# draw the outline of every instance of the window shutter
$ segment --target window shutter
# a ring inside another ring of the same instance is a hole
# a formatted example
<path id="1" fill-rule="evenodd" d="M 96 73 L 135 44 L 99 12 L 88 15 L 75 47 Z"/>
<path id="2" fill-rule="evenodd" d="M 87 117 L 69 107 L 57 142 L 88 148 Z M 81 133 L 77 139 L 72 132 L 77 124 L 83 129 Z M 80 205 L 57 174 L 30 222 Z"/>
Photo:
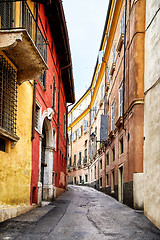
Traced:
<path id="1" fill-rule="evenodd" d="M 115 101 L 112 105 L 112 130 L 114 130 L 115 126 Z"/>
<path id="2" fill-rule="evenodd" d="M 101 99 L 103 99 L 103 86 L 102 84 L 101 91 Z"/>
<path id="3" fill-rule="evenodd" d="M 109 75 L 110 71 L 110 67 L 108 66 L 107 77 L 107 81 L 109 84 L 110 77 L 110 73 Z"/>
<path id="4" fill-rule="evenodd" d="M 114 45 L 113 54 L 113 63 L 115 63 L 116 57 L 116 44 Z"/>
<path id="5" fill-rule="evenodd" d="M 120 116 L 124 115 L 123 114 L 123 85 L 122 83 L 120 90 L 120 95 L 119 93 L 120 101 L 119 99 L 120 106 L 119 104 Z"/>
<path id="6" fill-rule="evenodd" d="M 77 130 L 77 139 L 79 136 L 79 127 Z"/>
<path id="7" fill-rule="evenodd" d="M 100 141 L 106 141 L 104 140 L 108 139 L 108 115 L 101 115 L 101 120 L 100 135 Z"/>

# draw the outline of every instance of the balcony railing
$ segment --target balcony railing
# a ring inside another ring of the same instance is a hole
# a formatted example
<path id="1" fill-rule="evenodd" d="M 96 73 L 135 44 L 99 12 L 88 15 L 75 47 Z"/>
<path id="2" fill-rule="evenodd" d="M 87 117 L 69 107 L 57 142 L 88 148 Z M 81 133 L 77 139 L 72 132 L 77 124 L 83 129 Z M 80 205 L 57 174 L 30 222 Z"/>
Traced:
<path id="1" fill-rule="evenodd" d="M 38 49 L 41 55 L 45 61 L 46 63 L 47 57 L 47 42 L 42 33 L 35 18 L 30 9 L 26 1 L 8 0 L 1 0 L 0 3 L 0 29 L 2 30 L 23 29 L 27 30 L 27 31 Z"/>

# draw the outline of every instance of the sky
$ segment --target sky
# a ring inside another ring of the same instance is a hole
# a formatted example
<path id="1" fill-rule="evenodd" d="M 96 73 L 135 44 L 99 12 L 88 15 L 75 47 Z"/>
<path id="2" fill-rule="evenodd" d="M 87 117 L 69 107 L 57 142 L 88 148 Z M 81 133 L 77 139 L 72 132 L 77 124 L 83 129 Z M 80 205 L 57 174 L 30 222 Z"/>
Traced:
<path id="1" fill-rule="evenodd" d="M 63 6 L 65 14 L 65 19 L 66 19 L 69 38 L 71 53 L 73 69 L 73 74 L 75 89 L 75 96 L 77 101 L 81 98 L 90 85 L 92 80 L 93 75 L 101 42 L 103 31 L 107 13 L 108 3 L 109 0 L 63 0 Z"/>

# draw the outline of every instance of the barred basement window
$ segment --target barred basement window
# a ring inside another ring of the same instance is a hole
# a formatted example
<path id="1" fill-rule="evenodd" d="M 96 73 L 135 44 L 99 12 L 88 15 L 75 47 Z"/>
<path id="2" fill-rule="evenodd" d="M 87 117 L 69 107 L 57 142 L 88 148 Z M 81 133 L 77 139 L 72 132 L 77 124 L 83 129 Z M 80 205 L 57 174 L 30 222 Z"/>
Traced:
<path id="1" fill-rule="evenodd" d="M 0 151 L 6 152 L 5 151 L 5 140 L 1 138 L 0 139 Z"/>
<path id="2" fill-rule="evenodd" d="M 17 110 L 17 73 L 8 61 L 1 55 L 0 56 L 0 128 L 1 128 L 12 134 L 16 134 L 16 128 Z"/>

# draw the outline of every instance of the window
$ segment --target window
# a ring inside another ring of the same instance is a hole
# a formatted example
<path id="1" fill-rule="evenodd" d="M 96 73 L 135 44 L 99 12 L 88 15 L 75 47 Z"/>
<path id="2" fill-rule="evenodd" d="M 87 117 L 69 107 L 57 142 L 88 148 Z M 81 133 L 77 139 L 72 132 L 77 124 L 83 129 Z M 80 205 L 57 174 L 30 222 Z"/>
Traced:
<path id="1" fill-rule="evenodd" d="M 94 168 L 94 177 L 96 180 L 96 165 Z"/>
<path id="2" fill-rule="evenodd" d="M 100 171 L 102 168 L 102 159 L 100 159 Z"/>
<path id="3" fill-rule="evenodd" d="M 112 161 L 115 161 L 115 145 L 112 149 Z"/>
<path id="4" fill-rule="evenodd" d="M 16 129 L 17 111 L 17 73 L 8 61 L 1 55 L 0 56 L 0 127 L 10 133 L 16 135 Z"/>
<path id="5" fill-rule="evenodd" d="M 83 120 L 83 131 L 86 132 L 88 128 L 88 121 L 87 120 Z"/>
<path id="6" fill-rule="evenodd" d="M 74 159 L 73 166 L 76 167 L 76 154 L 74 154 Z"/>
<path id="7" fill-rule="evenodd" d="M 91 182 L 92 180 L 92 168 L 91 170 Z"/>
<path id="8" fill-rule="evenodd" d="M 115 178 L 114 174 L 114 170 L 112 171 L 111 172 L 111 192 L 114 192 Z"/>
<path id="9" fill-rule="evenodd" d="M 73 134 L 73 141 L 76 141 L 77 137 L 77 132 L 76 130 Z"/>
<path id="10" fill-rule="evenodd" d="M 101 99 L 103 99 L 103 95 L 104 89 L 103 84 L 101 87 Z"/>
<path id="11" fill-rule="evenodd" d="M 79 127 L 77 130 L 77 139 L 79 136 Z"/>
<path id="12" fill-rule="evenodd" d="M 11 28 L 13 27 L 13 20 L 12 22 L 13 16 L 13 2 L 9 1 L 11 2 L 7 2 L 3 1 L 4 2 L 0 3 L 0 9 L 1 9 L 0 13 L 0 17 L 1 21 L 0 22 L 0 26 L 2 29 Z"/>
<path id="13" fill-rule="evenodd" d="M 56 85 L 55 76 L 53 76 L 53 92 L 52 103 L 52 107 L 55 108 L 55 104 L 56 94 Z"/>
<path id="14" fill-rule="evenodd" d="M 53 128 L 53 146 L 56 150 L 56 132 Z"/>
<path id="15" fill-rule="evenodd" d="M 36 107 L 35 120 L 35 126 L 38 131 L 40 128 L 40 116 L 41 118 L 40 113 L 41 110 L 38 104 L 36 102 Z"/>
<path id="16" fill-rule="evenodd" d="M 122 83 L 119 89 L 119 116 L 123 116 L 123 85 Z"/>
<path id="17" fill-rule="evenodd" d="M 113 63 L 115 63 L 116 59 L 116 43 L 114 44 L 113 53 Z"/>
<path id="18" fill-rule="evenodd" d="M 109 163 L 109 153 L 107 153 L 106 156 L 106 164 L 108 167 Z"/>
<path id="19" fill-rule="evenodd" d="M 121 23 L 121 34 L 124 34 L 125 28 L 125 10 L 122 16 Z"/>
<path id="20" fill-rule="evenodd" d="M 85 178 L 85 182 L 88 182 L 88 175 L 86 173 Z"/>
<path id="21" fill-rule="evenodd" d="M 115 101 L 114 101 L 111 108 L 111 112 L 112 122 L 112 132 L 115 128 Z"/>
<path id="22" fill-rule="evenodd" d="M 80 167 L 82 158 L 82 153 L 80 151 L 79 153 L 79 159 L 78 164 Z"/>
<path id="23" fill-rule="evenodd" d="M 82 176 L 79 176 L 79 183 L 82 183 Z"/>
<path id="24" fill-rule="evenodd" d="M 1 138 L 0 139 L 0 151 L 6 152 L 5 151 L 5 140 Z"/>
<path id="25" fill-rule="evenodd" d="M 82 125 L 79 129 L 79 137 L 82 136 Z"/>
<path id="26" fill-rule="evenodd" d="M 83 163 L 87 163 L 87 149 L 85 149 L 84 152 L 84 159 Z"/>
<path id="27" fill-rule="evenodd" d="M 46 89 L 46 71 L 43 72 L 45 73 L 40 76 L 40 80 L 44 88 L 45 91 Z"/>
<path id="28" fill-rule="evenodd" d="M 123 136 L 122 136 L 119 141 L 119 155 L 123 154 Z"/>
<path id="29" fill-rule="evenodd" d="M 107 172 L 106 177 L 106 186 L 109 186 L 109 174 Z"/>
<path id="30" fill-rule="evenodd" d="M 99 181 L 100 179 L 99 184 L 100 188 L 102 188 L 102 177 L 100 177 Z"/>

